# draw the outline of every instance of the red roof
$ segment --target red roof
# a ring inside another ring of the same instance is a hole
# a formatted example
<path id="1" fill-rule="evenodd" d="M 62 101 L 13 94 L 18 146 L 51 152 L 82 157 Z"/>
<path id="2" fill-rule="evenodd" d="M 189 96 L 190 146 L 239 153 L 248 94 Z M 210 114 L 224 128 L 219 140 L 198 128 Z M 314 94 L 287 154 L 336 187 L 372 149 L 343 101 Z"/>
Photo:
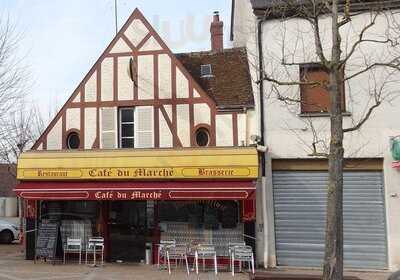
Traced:
<path id="1" fill-rule="evenodd" d="M 212 51 L 175 54 L 176 56 L 200 86 L 208 93 L 210 97 L 214 99 L 220 109 L 246 108 L 250 108 L 254 107 L 254 101 L 252 89 L 252 85 L 246 49 L 244 48 L 234 48 L 230 49 L 225 49 L 219 52 Z M 210 64 L 212 68 L 212 77 L 201 77 L 201 65 L 208 65 Z"/>

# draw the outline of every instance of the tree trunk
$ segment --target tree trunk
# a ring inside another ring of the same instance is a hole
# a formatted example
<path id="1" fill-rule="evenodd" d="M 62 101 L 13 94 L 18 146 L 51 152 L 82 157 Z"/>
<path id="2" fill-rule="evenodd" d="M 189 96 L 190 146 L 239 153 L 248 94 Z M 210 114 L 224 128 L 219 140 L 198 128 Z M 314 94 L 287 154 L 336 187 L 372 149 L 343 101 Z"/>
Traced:
<path id="1" fill-rule="evenodd" d="M 325 255 L 323 271 L 323 280 L 343 280 L 343 158 L 344 154 L 343 143 L 342 106 L 341 98 L 343 86 L 342 87 L 343 80 L 341 76 L 340 62 L 341 48 L 340 46 L 341 40 L 339 32 L 338 15 L 338 0 L 332 0 L 332 52 L 330 66 L 330 82 L 329 89 L 331 105 L 330 108 L 330 117 L 331 133 L 329 159 L 329 178 L 327 192 L 327 210 L 325 244 Z"/>

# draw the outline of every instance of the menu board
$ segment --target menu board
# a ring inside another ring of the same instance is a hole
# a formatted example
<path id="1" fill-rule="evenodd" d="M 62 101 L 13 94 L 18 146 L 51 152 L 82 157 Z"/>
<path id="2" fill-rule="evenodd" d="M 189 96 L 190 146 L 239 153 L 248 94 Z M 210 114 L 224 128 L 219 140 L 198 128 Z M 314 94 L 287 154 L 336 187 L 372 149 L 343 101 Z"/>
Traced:
<path id="1" fill-rule="evenodd" d="M 59 224 L 50 222 L 42 222 L 39 227 L 37 240 L 36 245 L 36 258 L 54 259 L 57 247 L 58 236 L 59 232 Z"/>

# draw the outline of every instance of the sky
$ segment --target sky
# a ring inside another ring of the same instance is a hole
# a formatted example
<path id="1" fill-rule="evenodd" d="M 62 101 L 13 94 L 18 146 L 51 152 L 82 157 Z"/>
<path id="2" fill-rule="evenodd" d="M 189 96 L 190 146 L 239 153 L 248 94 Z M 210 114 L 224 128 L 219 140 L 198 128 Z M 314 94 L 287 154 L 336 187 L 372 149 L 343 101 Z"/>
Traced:
<path id="1" fill-rule="evenodd" d="M 114 0 L 0 0 L 0 24 L 8 18 L 20 39 L 16 52 L 30 72 L 28 93 L 33 103 L 40 108 L 45 120 L 54 115 L 55 111 L 62 106 L 113 38 L 115 34 Z M 118 22 L 118 29 L 122 26 L 137 6 L 167 43 L 173 52 L 187 52 L 205 50 L 210 50 L 210 36 L 209 29 L 212 15 L 214 11 L 219 11 L 224 24 L 225 45 L 229 47 L 229 40 L 231 0 L 194 0 L 190 1 L 176 0 L 117 0 Z"/>

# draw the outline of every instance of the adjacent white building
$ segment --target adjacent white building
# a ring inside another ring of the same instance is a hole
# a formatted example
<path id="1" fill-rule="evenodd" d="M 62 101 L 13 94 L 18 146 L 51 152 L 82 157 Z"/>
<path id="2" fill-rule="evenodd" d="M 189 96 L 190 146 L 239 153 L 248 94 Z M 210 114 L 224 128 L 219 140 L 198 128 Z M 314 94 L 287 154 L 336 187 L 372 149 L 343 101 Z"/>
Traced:
<path id="1" fill-rule="evenodd" d="M 310 156 L 313 142 L 319 151 L 324 152 L 329 144 L 330 125 L 323 91 L 296 86 L 278 87 L 271 82 L 263 81 L 265 145 L 269 148 L 266 157 L 266 173 L 263 181 L 264 195 L 258 202 L 257 217 L 258 241 L 258 261 L 267 266 L 319 267 L 322 263 L 324 243 L 325 198 L 327 177 L 327 162 L 323 159 Z M 343 109 L 345 113 L 344 127 L 351 127 L 364 117 L 369 107 L 374 104 L 372 92 L 380 92 L 385 100 L 371 115 L 368 121 L 357 131 L 345 134 L 344 215 L 344 261 L 347 268 L 394 270 L 400 268 L 400 172 L 392 167 L 393 159 L 390 152 L 390 138 L 400 134 L 400 94 L 398 90 L 400 74 L 377 69 L 372 72 L 368 71 L 347 82 L 344 90 Z M 287 19 L 275 18 L 268 0 L 233 0 L 231 39 L 235 47 L 246 46 L 250 62 L 257 112 L 260 117 L 260 103 L 258 35 L 261 33 L 264 70 L 267 75 L 280 80 L 297 80 L 301 77 L 324 79 L 324 72 L 317 65 L 313 31 L 307 21 L 294 17 Z M 391 45 L 366 42 L 360 45 L 346 64 L 344 75 L 348 77 L 374 62 L 388 61 L 398 55 L 399 47 Z M 390 10 L 377 16 L 374 25 L 365 33 L 365 38 L 383 41 L 390 37 L 397 38 L 397 30 L 392 29 L 400 18 Z M 349 53 L 361 30 L 374 19 L 370 13 L 364 12 L 353 17 L 351 22 L 341 28 L 343 42 L 344 55 Z M 330 17 L 321 17 L 320 22 L 320 32 L 324 50 L 330 56 Z M 279 94 L 295 99 L 301 99 L 303 103 L 279 101 Z M 266 13 L 270 16 L 260 23 Z"/>

